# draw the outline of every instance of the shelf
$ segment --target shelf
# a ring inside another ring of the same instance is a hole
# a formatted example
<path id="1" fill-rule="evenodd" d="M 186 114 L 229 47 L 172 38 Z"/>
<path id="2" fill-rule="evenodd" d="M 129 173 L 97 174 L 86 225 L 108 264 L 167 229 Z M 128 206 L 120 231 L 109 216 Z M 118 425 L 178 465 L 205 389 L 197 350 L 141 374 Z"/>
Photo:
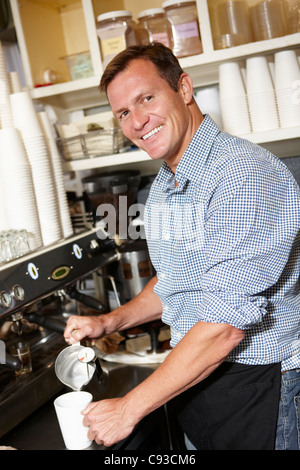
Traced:
<path id="1" fill-rule="evenodd" d="M 93 76 L 88 78 L 41 87 L 31 90 L 31 97 L 39 102 L 70 111 L 104 105 L 107 104 L 107 98 L 99 92 L 98 88 L 100 81 L 100 77 Z"/>
<path id="2" fill-rule="evenodd" d="M 300 156 L 300 127 L 293 127 L 289 128 L 275 129 L 266 132 L 256 133 L 240 136 L 251 141 L 258 144 L 267 149 L 278 157 L 283 158 L 295 156 Z"/>
<path id="3" fill-rule="evenodd" d="M 255 42 L 221 50 L 215 50 L 201 54 L 180 59 L 180 63 L 184 70 L 191 75 L 195 87 L 209 85 L 218 82 L 218 69 L 220 64 L 227 61 L 234 60 L 241 61 L 252 55 L 265 54 L 270 54 L 276 51 L 293 48 L 300 48 L 300 33 L 295 33 L 290 35 L 263 41 Z M 107 100 L 105 96 L 100 94 L 98 88 L 101 76 L 94 76 L 89 78 L 38 88 L 31 90 L 31 95 L 33 99 L 37 99 L 48 104 L 70 110 L 86 108 L 106 104 Z"/>
<path id="4" fill-rule="evenodd" d="M 133 163 L 139 163 L 145 161 L 151 161 L 151 158 L 144 151 L 140 150 L 136 150 L 134 151 L 126 152 L 112 155 L 96 157 L 95 158 L 78 160 L 69 161 L 69 162 L 64 161 L 62 166 L 64 172 L 71 171 L 77 171 L 107 167 L 118 165 Z"/>
<path id="5" fill-rule="evenodd" d="M 180 63 L 184 70 L 191 75 L 195 86 L 203 86 L 219 82 L 218 81 L 218 69 L 220 64 L 226 62 L 233 60 L 238 61 L 242 61 L 251 56 L 256 55 L 269 54 L 286 49 L 295 49 L 300 48 L 300 33 L 295 33 L 293 34 L 268 40 L 254 42 L 230 48 L 219 50 L 215 50 L 194 56 L 180 59 Z"/>
<path id="6" fill-rule="evenodd" d="M 277 129 L 265 132 L 249 134 L 241 136 L 241 137 L 256 143 L 269 150 L 277 156 L 281 158 L 300 155 L 300 142 L 299 144 L 300 130 L 299 126 L 294 128 Z M 118 165 L 151 161 L 151 158 L 143 151 L 137 150 L 135 151 L 127 152 L 113 155 L 97 157 L 89 159 L 75 160 L 63 163 L 63 169 L 65 172 L 72 171 L 91 170 L 92 169 L 108 167 Z"/>

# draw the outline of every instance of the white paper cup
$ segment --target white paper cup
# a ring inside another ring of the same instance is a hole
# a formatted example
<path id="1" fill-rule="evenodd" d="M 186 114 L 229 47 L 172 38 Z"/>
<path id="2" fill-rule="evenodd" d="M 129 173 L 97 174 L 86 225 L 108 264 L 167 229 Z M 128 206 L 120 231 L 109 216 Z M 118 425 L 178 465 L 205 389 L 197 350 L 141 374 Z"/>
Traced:
<path id="1" fill-rule="evenodd" d="M 300 78 L 300 69 L 297 56 L 295 50 L 286 50 L 274 54 L 275 72 L 275 86 L 276 90 L 285 89 L 293 86 Z"/>
<path id="2" fill-rule="evenodd" d="M 252 130 L 254 132 L 260 132 L 279 128 L 279 122 L 275 95 L 273 90 L 268 92 L 256 93 L 248 94 L 248 101 L 251 120 Z"/>
<path id="3" fill-rule="evenodd" d="M 23 144 L 21 135 L 18 129 L 12 127 L 8 127 L 0 130 L 0 163 L 4 166 L 18 166 L 23 164 L 28 165 L 27 156 Z"/>
<path id="4" fill-rule="evenodd" d="M 266 57 L 262 56 L 256 57 L 251 57 L 246 60 L 246 87 L 248 95 L 254 93 L 269 92 L 273 92 L 274 88 L 270 71 Z"/>
<path id="5" fill-rule="evenodd" d="M 291 87 L 287 89 L 281 89 L 276 91 L 277 104 L 278 108 L 280 122 L 281 128 L 291 127 L 295 127 L 300 125 L 300 94 L 299 89 Z"/>
<path id="6" fill-rule="evenodd" d="M 54 404 L 55 409 L 59 424 L 66 448 L 70 450 L 80 450 L 89 447 L 92 441 L 87 438 L 88 428 L 82 425 L 83 417 L 81 413 L 92 400 L 92 395 L 88 392 L 78 391 L 74 391 L 62 395 L 55 399 Z"/>
<path id="7" fill-rule="evenodd" d="M 204 87 L 198 90 L 195 96 L 196 101 L 203 114 L 209 114 L 214 121 L 222 128 L 222 124 L 220 104 L 219 90 L 218 86 L 207 86 L 209 87 Z"/>
<path id="8" fill-rule="evenodd" d="M 247 98 L 246 95 L 240 97 L 235 99 L 233 98 L 227 98 L 220 95 L 221 117 L 222 115 L 223 130 L 230 133 L 238 135 L 242 135 L 251 133 L 251 128 L 250 117 Z"/>
<path id="9" fill-rule="evenodd" d="M 29 92 L 25 91 L 24 92 L 12 93 L 10 97 L 12 112 L 14 127 L 18 128 L 21 131 L 23 138 L 30 137 L 43 134 L 40 126 L 34 106 L 31 98 Z"/>
<path id="10" fill-rule="evenodd" d="M 233 98 L 243 96 L 245 95 L 245 88 L 241 71 L 239 64 L 236 62 L 230 62 L 219 65 L 219 83 L 220 95 L 225 96 L 228 98 Z"/>

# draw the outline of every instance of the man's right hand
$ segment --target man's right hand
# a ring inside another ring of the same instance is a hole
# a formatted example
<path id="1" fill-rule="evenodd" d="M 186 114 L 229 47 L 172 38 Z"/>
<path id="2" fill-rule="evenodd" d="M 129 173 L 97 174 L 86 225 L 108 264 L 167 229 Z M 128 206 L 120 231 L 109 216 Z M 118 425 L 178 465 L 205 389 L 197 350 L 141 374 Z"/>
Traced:
<path id="1" fill-rule="evenodd" d="M 64 333 L 64 337 L 67 343 L 71 345 L 82 340 L 83 338 L 87 338 L 94 339 L 99 338 L 105 334 L 104 322 L 102 320 L 102 316 L 78 316 L 74 315 L 68 319 Z"/>

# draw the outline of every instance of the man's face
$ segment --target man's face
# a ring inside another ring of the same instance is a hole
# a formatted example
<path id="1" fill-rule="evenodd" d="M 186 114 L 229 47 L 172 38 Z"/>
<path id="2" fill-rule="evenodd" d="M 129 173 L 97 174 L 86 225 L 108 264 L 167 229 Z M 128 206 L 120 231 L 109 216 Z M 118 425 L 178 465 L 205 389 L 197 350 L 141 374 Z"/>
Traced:
<path id="1" fill-rule="evenodd" d="M 130 63 L 127 69 L 117 75 L 108 86 L 107 93 L 112 110 L 119 122 L 123 132 L 133 143 L 146 152 L 153 159 L 163 159 L 171 165 L 177 163 L 191 139 L 192 135 L 190 114 L 188 110 L 188 102 L 191 98 L 187 99 L 184 87 L 181 82 L 179 92 L 175 92 L 159 74 L 156 68 L 150 61 L 143 59 L 136 59 Z M 186 78 L 183 73 L 183 82 Z"/>

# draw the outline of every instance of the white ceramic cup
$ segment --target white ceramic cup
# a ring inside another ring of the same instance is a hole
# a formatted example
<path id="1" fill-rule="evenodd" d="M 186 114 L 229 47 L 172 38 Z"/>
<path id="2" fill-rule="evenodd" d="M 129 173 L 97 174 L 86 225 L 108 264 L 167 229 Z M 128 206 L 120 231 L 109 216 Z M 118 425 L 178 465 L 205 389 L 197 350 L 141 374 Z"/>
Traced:
<path id="1" fill-rule="evenodd" d="M 83 416 L 81 413 L 92 400 L 92 396 L 89 392 L 79 391 L 73 391 L 60 396 L 54 400 L 54 405 L 64 442 L 67 449 L 72 450 L 80 450 L 89 447 L 92 441 L 87 438 L 88 428 L 83 425 Z"/>

